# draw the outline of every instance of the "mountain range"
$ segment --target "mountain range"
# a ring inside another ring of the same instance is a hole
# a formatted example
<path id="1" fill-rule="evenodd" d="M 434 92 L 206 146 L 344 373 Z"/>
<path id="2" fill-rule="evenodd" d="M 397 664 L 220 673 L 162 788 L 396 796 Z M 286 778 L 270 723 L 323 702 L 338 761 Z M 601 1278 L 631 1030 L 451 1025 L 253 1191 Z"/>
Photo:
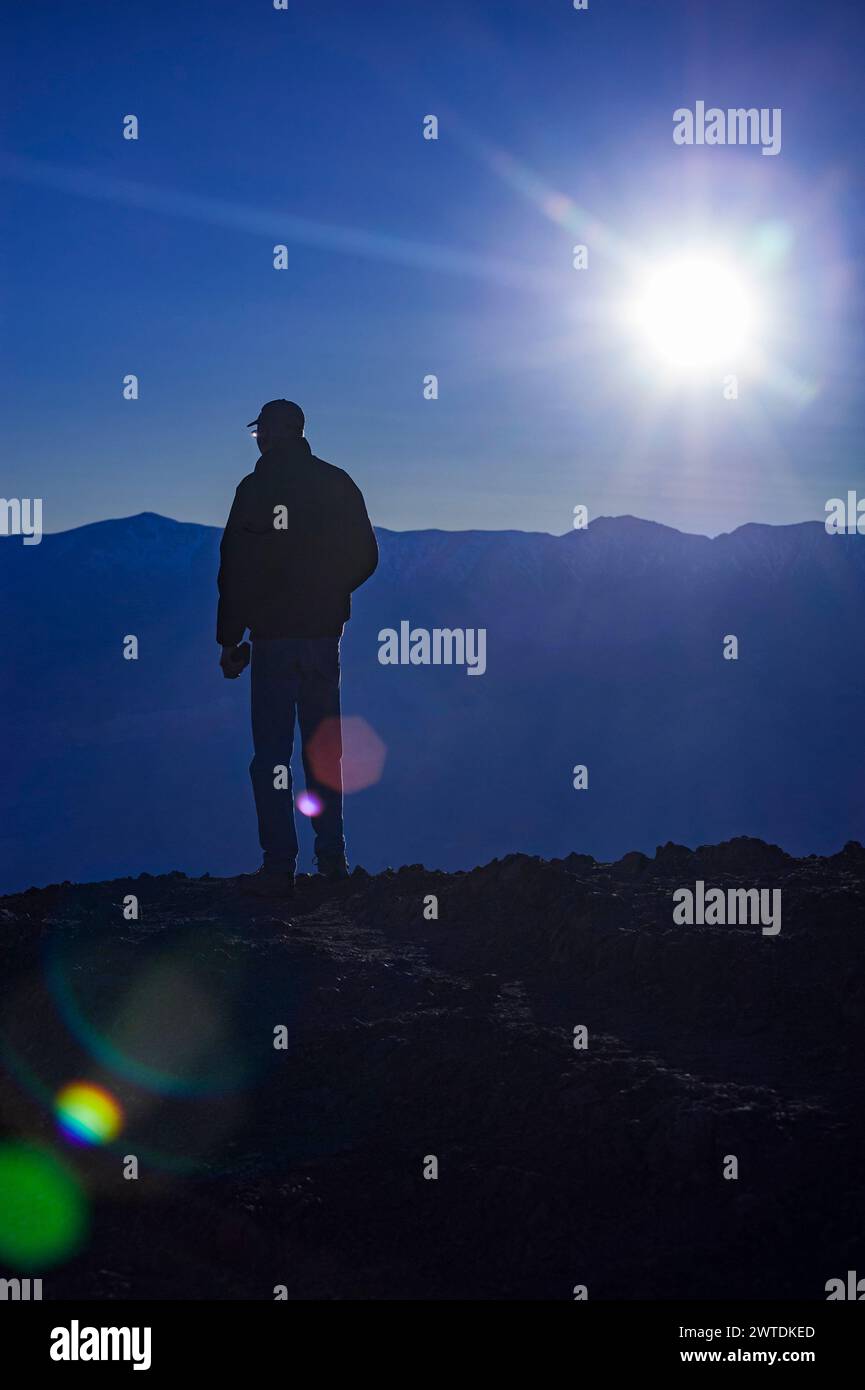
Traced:
<path id="1" fill-rule="evenodd" d="M 460 870 L 516 850 L 555 858 L 577 850 L 604 860 L 671 840 L 699 844 L 747 834 L 775 842 L 792 854 L 835 852 L 848 840 L 865 838 L 865 742 L 863 738 L 865 538 L 828 534 L 820 522 L 775 527 L 751 524 L 711 539 L 625 516 L 599 519 L 568 534 L 378 530 L 381 566 L 357 595 L 343 642 L 343 711 L 370 727 L 387 750 L 379 781 L 346 797 L 349 855 L 371 871 L 405 863 Z M 37 546 L 7 536 L 0 545 L 0 590 L 3 594 L 3 819 L 0 892 L 63 880 L 97 880 L 140 871 L 232 874 L 256 866 L 258 850 L 249 780 L 248 677 L 226 683 L 219 672 L 214 631 L 219 529 L 144 514 L 44 536 Z M 464 666 L 381 664 L 378 632 L 406 621 L 414 628 L 485 629 L 486 671 L 470 679 Z M 123 659 L 126 636 L 138 638 L 138 659 Z M 738 638 L 738 659 L 725 659 L 725 638 Z M 587 768 L 586 789 L 574 789 L 575 767 Z"/>

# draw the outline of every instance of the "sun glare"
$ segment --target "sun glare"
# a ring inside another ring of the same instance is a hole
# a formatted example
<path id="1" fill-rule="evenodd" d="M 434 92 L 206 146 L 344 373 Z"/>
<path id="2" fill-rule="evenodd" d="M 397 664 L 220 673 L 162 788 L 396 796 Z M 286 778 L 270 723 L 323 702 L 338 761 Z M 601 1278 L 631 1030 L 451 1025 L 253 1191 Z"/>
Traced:
<path id="1" fill-rule="evenodd" d="M 748 347 L 756 322 L 756 304 L 752 293 L 742 277 L 731 267 L 719 260 L 698 255 L 688 255 L 670 259 L 654 267 L 638 291 L 632 310 L 633 325 L 653 353 L 671 366 L 682 369 L 697 369 L 714 366 L 736 368 L 743 353 Z"/>

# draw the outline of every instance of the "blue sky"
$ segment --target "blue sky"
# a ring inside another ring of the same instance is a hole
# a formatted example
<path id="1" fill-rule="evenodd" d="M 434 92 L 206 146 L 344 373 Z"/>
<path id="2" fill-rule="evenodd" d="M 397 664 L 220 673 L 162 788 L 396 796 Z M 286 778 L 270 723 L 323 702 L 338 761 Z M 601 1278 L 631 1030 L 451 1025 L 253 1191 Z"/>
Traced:
<path id="1" fill-rule="evenodd" d="M 292 0 L 286 13 L 264 0 L 49 6 L 24 1 L 4 5 L 2 75 L 2 495 L 43 497 L 47 531 L 144 510 L 218 525 L 256 452 L 244 427 L 265 399 L 286 395 L 304 405 L 312 449 L 356 476 L 376 523 L 395 528 L 567 530 L 576 503 L 592 515 L 632 513 L 711 535 L 749 521 L 784 523 L 822 516 L 826 498 L 865 487 L 862 399 L 861 5 L 780 0 L 707 3 L 594 0 L 582 14 L 567 0 L 374 0 Z M 670 381 L 612 317 L 638 266 L 706 240 L 747 267 L 768 301 L 761 370 L 741 372 L 739 400 L 724 401 L 718 380 Z M 783 109 L 783 149 L 774 159 L 752 147 L 688 148 L 672 144 L 672 111 L 696 103 Z M 272 269 L 273 243 L 289 245 L 289 270 Z M 139 375 L 140 400 L 122 400 L 122 377 Z M 589 245 L 589 269 L 572 269 L 571 246 Z M 438 142 L 420 137 L 426 113 L 440 117 Z M 122 117 L 139 116 L 139 141 L 122 140 Z M 439 376 L 439 400 L 422 399 L 425 374 Z"/>

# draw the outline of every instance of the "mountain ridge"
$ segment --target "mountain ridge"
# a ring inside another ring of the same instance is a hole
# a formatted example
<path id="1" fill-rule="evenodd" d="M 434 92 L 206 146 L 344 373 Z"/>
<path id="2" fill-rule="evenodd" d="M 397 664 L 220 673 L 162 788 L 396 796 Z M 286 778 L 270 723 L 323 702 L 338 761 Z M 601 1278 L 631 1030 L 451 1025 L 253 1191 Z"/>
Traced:
<path id="1" fill-rule="evenodd" d="M 749 528 L 773 531 L 783 531 L 806 527 L 825 529 L 823 521 L 815 520 L 787 523 L 745 522 L 729 531 L 709 535 L 699 532 L 690 532 L 650 518 L 642 518 L 630 512 L 614 515 L 600 514 L 589 521 L 586 528 L 571 528 L 561 533 L 541 531 L 526 531 L 519 528 L 472 528 L 460 529 L 435 527 L 427 528 L 416 527 L 400 529 L 376 525 L 374 530 L 394 536 L 414 536 L 426 534 L 437 534 L 462 536 L 512 535 L 549 537 L 557 539 L 579 534 L 600 522 L 606 523 L 631 522 L 684 536 L 691 536 L 712 541 L 725 536 L 733 536 Z M 149 510 L 116 517 L 100 518 L 56 531 L 44 532 L 44 538 L 61 536 L 95 527 L 147 519 L 153 519 L 179 526 L 200 527 L 206 530 L 221 532 L 222 528 L 208 523 L 184 520 Z M 15 539 L 15 537 L 0 537 L 0 539 Z"/>

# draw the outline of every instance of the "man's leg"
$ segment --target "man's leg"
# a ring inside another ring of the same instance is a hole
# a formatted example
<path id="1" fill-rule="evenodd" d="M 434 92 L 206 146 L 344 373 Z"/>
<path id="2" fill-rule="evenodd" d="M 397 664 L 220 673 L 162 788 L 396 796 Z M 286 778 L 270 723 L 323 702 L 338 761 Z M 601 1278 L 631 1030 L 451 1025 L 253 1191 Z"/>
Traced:
<path id="1" fill-rule="evenodd" d="M 259 834 L 265 868 L 292 873 L 296 866 L 298 847 L 294 818 L 291 771 L 290 767 L 295 723 L 295 703 L 298 697 L 297 644 L 295 639 L 255 640 L 252 646 L 251 673 L 251 698 L 254 753 L 250 768 L 259 826 Z M 275 786 L 277 767 L 286 769 L 279 776 L 279 786 Z"/>
<path id="2" fill-rule="evenodd" d="M 345 868 L 345 852 L 341 763 L 340 686 L 339 638 L 319 638 L 306 641 L 302 665 L 298 703 L 303 761 L 307 788 L 317 796 L 323 806 L 320 814 L 311 818 L 315 834 L 315 855 L 320 872 L 336 872 Z"/>

